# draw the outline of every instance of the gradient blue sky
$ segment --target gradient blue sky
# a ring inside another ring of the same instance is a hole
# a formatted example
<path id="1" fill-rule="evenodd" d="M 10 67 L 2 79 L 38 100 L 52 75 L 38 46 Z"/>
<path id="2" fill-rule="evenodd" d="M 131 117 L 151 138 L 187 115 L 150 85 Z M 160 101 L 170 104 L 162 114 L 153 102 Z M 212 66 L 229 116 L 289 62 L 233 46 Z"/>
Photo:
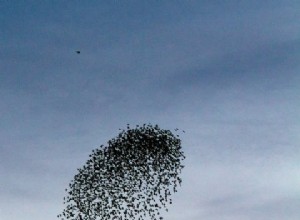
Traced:
<path id="1" fill-rule="evenodd" d="M 183 186 L 175 196 L 173 205 L 165 215 L 166 219 L 179 220 L 187 219 L 192 220 L 299 220 L 300 212 L 300 72 L 300 1 L 281 0 L 263 1 L 92 1 L 10 1 L 0 0 L 0 7 L 0 151 L 0 220 L 56 219 L 56 215 L 63 209 L 64 190 L 76 172 L 83 164 L 92 150 L 117 135 L 119 129 L 129 124 L 153 123 L 167 129 L 181 128 L 187 131 L 181 136 L 187 158 L 183 176 Z"/>

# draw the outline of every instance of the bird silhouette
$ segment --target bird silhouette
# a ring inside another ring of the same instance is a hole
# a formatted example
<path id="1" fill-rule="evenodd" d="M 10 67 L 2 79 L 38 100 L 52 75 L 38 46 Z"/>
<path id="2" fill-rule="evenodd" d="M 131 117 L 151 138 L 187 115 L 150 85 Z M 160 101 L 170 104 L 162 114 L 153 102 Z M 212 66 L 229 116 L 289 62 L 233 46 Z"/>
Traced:
<path id="1" fill-rule="evenodd" d="M 80 53 L 79 49 L 78 51 L 76 51 L 77 54 L 81 54 Z"/>

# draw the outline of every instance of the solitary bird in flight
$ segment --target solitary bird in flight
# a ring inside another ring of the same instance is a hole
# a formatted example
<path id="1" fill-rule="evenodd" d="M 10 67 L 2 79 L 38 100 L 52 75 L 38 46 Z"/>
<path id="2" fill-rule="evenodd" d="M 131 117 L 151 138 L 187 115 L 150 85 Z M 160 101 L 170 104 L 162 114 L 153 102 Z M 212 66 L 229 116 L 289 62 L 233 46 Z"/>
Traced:
<path id="1" fill-rule="evenodd" d="M 78 51 L 76 51 L 77 54 L 81 54 L 80 53 L 79 49 Z"/>

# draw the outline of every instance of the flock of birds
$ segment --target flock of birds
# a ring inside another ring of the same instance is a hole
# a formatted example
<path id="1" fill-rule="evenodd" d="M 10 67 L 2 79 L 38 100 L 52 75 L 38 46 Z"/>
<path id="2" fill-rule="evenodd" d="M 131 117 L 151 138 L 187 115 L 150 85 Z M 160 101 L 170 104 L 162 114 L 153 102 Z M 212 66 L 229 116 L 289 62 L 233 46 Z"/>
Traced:
<path id="1" fill-rule="evenodd" d="M 66 207 L 58 217 L 62 219 L 83 220 L 95 220 L 99 219 L 106 220 L 112 219 L 119 220 L 137 219 L 141 220 L 148 216 L 153 220 L 162 219 L 161 209 L 167 210 L 168 204 L 172 204 L 171 194 L 176 192 L 182 181 L 179 175 L 183 167 L 182 161 L 185 157 L 181 148 L 181 140 L 169 130 L 160 129 L 157 125 L 145 124 L 142 126 L 137 126 L 134 128 L 127 127 L 127 129 L 121 131 L 117 137 L 108 141 L 108 146 L 101 146 L 93 151 L 90 155 L 86 163 L 78 172 L 69 185 L 69 189 L 66 189 L 68 195 L 64 199 Z"/>

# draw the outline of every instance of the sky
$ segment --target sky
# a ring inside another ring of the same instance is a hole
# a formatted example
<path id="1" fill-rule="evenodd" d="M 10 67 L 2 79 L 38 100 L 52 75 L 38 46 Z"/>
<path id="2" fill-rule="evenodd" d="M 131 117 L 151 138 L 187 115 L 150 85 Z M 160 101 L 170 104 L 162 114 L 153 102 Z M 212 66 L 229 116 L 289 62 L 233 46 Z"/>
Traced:
<path id="1" fill-rule="evenodd" d="M 183 185 L 173 197 L 173 204 L 164 215 L 165 219 L 180 220 L 186 219 L 193 220 L 298 220 L 300 215 L 300 59 L 300 2 L 295 0 L 237 1 L 233 0 L 223 1 L 162 1 L 65 1 L 50 1 L 0 0 L 0 9 L 0 214 L 0 220 L 30 220 L 34 219 L 53 220 L 62 211 L 65 189 L 93 150 L 117 135 L 120 128 L 126 128 L 127 123 L 133 126 L 145 123 L 158 124 L 161 128 L 173 130 L 179 127 L 187 132 L 180 134 L 186 158 L 182 175 Z"/>

